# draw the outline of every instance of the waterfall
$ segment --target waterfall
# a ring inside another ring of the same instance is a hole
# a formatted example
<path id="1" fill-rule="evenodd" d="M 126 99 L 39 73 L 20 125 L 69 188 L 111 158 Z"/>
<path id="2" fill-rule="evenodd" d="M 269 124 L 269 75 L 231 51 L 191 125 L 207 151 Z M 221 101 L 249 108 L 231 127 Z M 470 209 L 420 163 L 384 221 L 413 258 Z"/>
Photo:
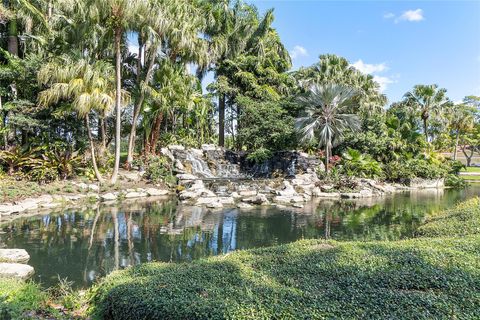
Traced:
<path id="1" fill-rule="evenodd" d="M 207 163 L 203 160 L 201 156 L 199 157 L 198 158 L 194 152 L 188 152 L 186 156 L 186 160 L 190 162 L 192 167 L 192 174 L 205 178 L 214 178 L 215 176 L 211 171 Z"/>

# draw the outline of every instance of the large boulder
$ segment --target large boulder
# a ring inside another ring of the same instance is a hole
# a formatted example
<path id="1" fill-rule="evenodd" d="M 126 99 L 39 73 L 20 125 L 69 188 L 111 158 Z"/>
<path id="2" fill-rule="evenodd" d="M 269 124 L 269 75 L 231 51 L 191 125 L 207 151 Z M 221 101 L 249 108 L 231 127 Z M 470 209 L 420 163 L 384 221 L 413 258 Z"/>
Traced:
<path id="1" fill-rule="evenodd" d="M 34 273 L 34 268 L 30 266 L 25 264 L 15 263 L 0 263 L 0 278 L 13 278 L 21 280 L 25 280 L 31 277 Z"/>
<path id="2" fill-rule="evenodd" d="M 21 263 L 27 263 L 30 258 L 30 257 L 26 250 L 22 249 L 0 249 L 0 262 Z"/>

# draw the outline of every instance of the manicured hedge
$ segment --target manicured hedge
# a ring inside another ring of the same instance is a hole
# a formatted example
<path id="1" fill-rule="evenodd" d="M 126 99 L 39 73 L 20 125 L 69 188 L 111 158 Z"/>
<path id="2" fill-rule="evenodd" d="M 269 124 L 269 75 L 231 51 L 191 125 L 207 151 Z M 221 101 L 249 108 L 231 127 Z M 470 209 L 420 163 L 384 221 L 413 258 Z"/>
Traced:
<path id="1" fill-rule="evenodd" d="M 418 235 L 422 236 L 433 237 L 445 236 L 447 237 L 471 235 L 480 235 L 480 198 L 477 197 L 461 203 L 455 207 L 446 211 L 435 213 L 428 218 L 425 223 L 417 231 Z"/>
<path id="2" fill-rule="evenodd" d="M 16 280 L 0 278 L 0 319 L 4 320 L 11 319 L 21 319 L 26 318 L 25 312 L 33 310 L 39 310 L 46 300 L 46 294 L 42 293 L 38 285 L 31 282 L 23 282 Z"/>
<path id="3" fill-rule="evenodd" d="M 341 242 L 314 240 L 306 240 L 275 247 L 234 252 L 226 256 L 213 257 L 187 264 L 150 263 L 113 273 L 92 290 L 91 307 L 94 318 L 107 319 L 331 319 L 478 319 L 480 307 L 480 236 L 471 236 L 466 238 L 432 239 L 416 239 L 392 242 Z"/>

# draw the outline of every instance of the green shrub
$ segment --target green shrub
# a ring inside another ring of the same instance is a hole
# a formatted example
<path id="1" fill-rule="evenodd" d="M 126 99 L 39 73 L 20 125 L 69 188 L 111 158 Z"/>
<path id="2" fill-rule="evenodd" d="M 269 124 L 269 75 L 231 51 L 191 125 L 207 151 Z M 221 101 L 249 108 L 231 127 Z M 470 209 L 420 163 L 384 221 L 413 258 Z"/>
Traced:
<path id="1" fill-rule="evenodd" d="M 25 282 L 9 279 L 0 279 L 0 319 L 4 320 L 15 319 L 20 319 L 24 318 L 23 314 L 28 311 L 33 311 L 41 309 L 45 304 L 47 296 L 41 292 L 39 286 L 31 282 Z"/>
<path id="2" fill-rule="evenodd" d="M 456 188 L 464 188 L 467 184 L 465 180 L 460 176 L 456 174 L 448 174 L 445 178 L 445 186 Z"/>
<path id="3" fill-rule="evenodd" d="M 386 178 L 391 181 L 396 181 L 403 182 L 409 179 L 415 178 L 434 179 L 445 177 L 448 175 L 449 170 L 448 166 L 444 164 L 426 160 L 427 159 L 421 159 L 413 158 L 415 159 L 401 160 L 393 161 L 388 163 L 384 166 L 384 170 Z"/>
<path id="4" fill-rule="evenodd" d="M 342 156 L 340 171 L 345 174 L 349 176 L 364 178 L 378 178 L 383 176 L 383 171 L 380 163 L 373 159 L 370 155 L 366 154 L 362 154 L 357 150 L 349 148 Z"/>
<path id="5" fill-rule="evenodd" d="M 154 183 L 164 182 L 169 183 L 175 182 L 173 180 L 172 166 L 169 160 L 166 156 L 152 156 L 147 159 L 146 164 L 146 171 L 145 173 L 146 177 Z"/>
<path id="6" fill-rule="evenodd" d="M 91 291 L 91 312 L 99 319 L 337 319 L 477 319 L 480 302 L 480 258 L 479 237 L 470 237 L 463 239 L 418 239 L 390 242 L 341 242 L 314 240 L 301 241 L 290 244 L 261 249 L 237 251 L 227 256 L 213 257 L 189 263 L 176 264 L 166 263 L 149 263 L 113 273 Z"/>
<path id="7" fill-rule="evenodd" d="M 247 159 L 250 161 L 257 163 L 261 163 L 271 158 L 272 157 L 272 153 L 271 151 L 267 149 L 262 147 L 263 148 L 258 148 L 258 149 L 248 154 Z"/>
<path id="8" fill-rule="evenodd" d="M 427 218 L 426 222 L 417 231 L 418 235 L 426 236 L 430 237 L 453 236 L 480 235 L 480 198 L 477 197 L 461 203 L 451 209 L 434 214 Z"/>

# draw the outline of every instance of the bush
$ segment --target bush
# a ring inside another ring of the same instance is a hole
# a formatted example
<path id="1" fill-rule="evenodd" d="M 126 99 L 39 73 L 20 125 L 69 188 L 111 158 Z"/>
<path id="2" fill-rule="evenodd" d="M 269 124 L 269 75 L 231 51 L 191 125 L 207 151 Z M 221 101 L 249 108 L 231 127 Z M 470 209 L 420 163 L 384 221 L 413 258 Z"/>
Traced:
<path id="1" fill-rule="evenodd" d="M 164 182 L 167 183 L 174 183 L 174 177 L 172 171 L 172 165 L 169 160 L 166 156 L 152 156 L 147 159 L 146 164 L 146 171 L 145 173 L 146 177 L 154 183 Z"/>
<path id="2" fill-rule="evenodd" d="M 15 319 L 20 319 L 27 318 L 22 315 L 27 311 L 36 310 L 41 309 L 46 301 L 46 295 L 40 291 L 39 286 L 31 282 L 25 282 L 9 279 L 0 279 L 0 319 L 4 320 Z"/>
<path id="3" fill-rule="evenodd" d="M 416 231 L 419 235 L 431 237 L 450 236 L 448 237 L 455 236 L 480 235 L 480 198 L 477 197 L 461 203 L 451 209 L 433 214 L 432 216 L 428 217 L 424 225 L 423 225 Z M 480 246 L 480 240 L 478 244 Z"/>
<path id="4" fill-rule="evenodd" d="M 358 177 L 363 178 L 378 178 L 383 176 L 383 171 L 380 163 L 375 160 L 368 154 L 365 155 L 354 149 L 349 148 L 343 155 L 341 163 L 340 171 L 348 176 Z"/>
<path id="5" fill-rule="evenodd" d="M 385 175 L 388 180 L 393 181 L 404 182 L 409 179 L 415 178 L 434 179 L 446 177 L 448 173 L 449 169 L 445 164 L 440 163 L 430 162 L 425 159 L 410 159 L 402 161 L 393 161 L 386 164 L 384 168 Z"/>
<path id="6" fill-rule="evenodd" d="M 465 180 L 460 176 L 456 174 L 448 174 L 445 178 L 445 186 L 456 188 L 464 188 L 467 184 Z"/>
<path id="7" fill-rule="evenodd" d="M 272 153 L 270 150 L 264 148 L 260 148 L 247 155 L 247 160 L 257 163 L 262 163 L 267 160 L 271 158 L 273 154 Z"/>
<path id="8" fill-rule="evenodd" d="M 390 242 L 342 242 L 314 240 L 302 241 L 270 248 L 238 251 L 227 256 L 213 257 L 184 264 L 160 263 L 149 263 L 113 273 L 91 291 L 92 314 L 101 319 L 320 319 L 477 319 L 480 303 L 479 289 L 480 277 L 480 249 L 478 238 L 469 237 L 464 239 L 419 239 Z"/>

